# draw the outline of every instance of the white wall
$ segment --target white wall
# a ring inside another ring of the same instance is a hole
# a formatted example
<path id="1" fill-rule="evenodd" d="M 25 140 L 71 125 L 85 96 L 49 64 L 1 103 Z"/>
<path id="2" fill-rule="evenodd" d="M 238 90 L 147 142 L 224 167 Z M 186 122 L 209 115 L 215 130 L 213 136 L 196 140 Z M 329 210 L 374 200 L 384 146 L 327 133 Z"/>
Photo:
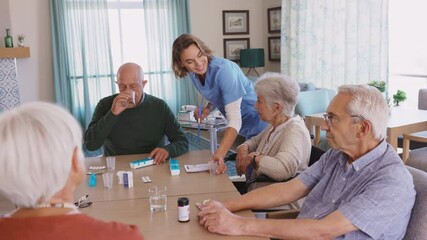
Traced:
<path id="1" fill-rule="evenodd" d="M 14 38 L 14 43 L 17 43 L 16 35 L 23 34 L 26 36 L 25 41 L 25 45 L 30 47 L 31 58 L 17 59 L 17 64 L 18 80 L 21 102 L 25 102 L 38 100 L 54 102 L 53 79 L 51 40 L 49 0 L 9 0 L 11 26 Z"/>
<path id="2" fill-rule="evenodd" d="M 280 72 L 280 62 L 272 62 L 268 61 L 268 37 L 276 36 L 280 36 L 280 33 L 270 34 L 268 32 L 268 26 L 267 9 L 281 6 L 281 0 L 269 0 L 265 1 L 263 0 L 262 2 L 262 6 L 263 12 L 262 10 L 263 28 L 263 35 L 262 33 L 263 39 L 263 43 L 265 51 L 266 63 L 269 63 L 266 68 L 267 71 Z"/>
<path id="3" fill-rule="evenodd" d="M 0 0 L 0 7 L 1 5 L 0 12 L 0 34 L 1 40 L 0 47 L 5 47 L 4 41 L 3 40 L 6 35 L 6 33 L 5 29 L 11 28 L 10 23 L 9 4 L 9 0 Z"/>
<path id="4" fill-rule="evenodd" d="M 12 30 L 15 44 L 17 34 L 22 34 L 26 35 L 25 44 L 30 47 L 31 57 L 17 60 L 18 70 L 18 79 L 21 98 L 21 102 L 25 102 L 38 100 L 47 101 L 54 101 L 53 73 L 50 22 L 50 13 L 49 0 L 0 0 L 0 28 L 0 36 L 4 37 L 5 31 L 4 29 L 10 26 Z M 279 62 L 268 62 L 267 41 L 268 34 L 267 27 L 267 8 L 276 7 L 281 5 L 281 0 L 189 0 L 191 26 L 191 30 L 193 34 L 199 37 L 212 47 L 216 55 L 223 56 L 223 38 L 238 38 L 249 37 L 251 47 L 255 48 L 260 47 L 265 49 L 266 65 L 265 70 L 270 71 L 280 71 Z M 250 24 L 250 35 L 227 35 L 226 37 L 222 35 L 222 10 L 249 10 Z M 8 21 L 8 14 L 10 17 L 10 24 Z"/>
<path id="5" fill-rule="evenodd" d="M 264 48 L 265 52 L 265 68 L 257 68 L 257 71 L 261 73 L 265 71 L 280 71 L 280 63 L 268 61 L 268 43 L 267 8 L 276 7 L 281 6 L 281 0 L 202 0 L 189 0 L 191 28 L 191 33 L 199 37 L 214 50 L 214 55 L 222 57 L 224 56 L 223 38 L 250 38 L 250 48 Z M 241 35 L 223 35 L 222 18 L 222 10 L 249 10 L 249 34 Z"/>

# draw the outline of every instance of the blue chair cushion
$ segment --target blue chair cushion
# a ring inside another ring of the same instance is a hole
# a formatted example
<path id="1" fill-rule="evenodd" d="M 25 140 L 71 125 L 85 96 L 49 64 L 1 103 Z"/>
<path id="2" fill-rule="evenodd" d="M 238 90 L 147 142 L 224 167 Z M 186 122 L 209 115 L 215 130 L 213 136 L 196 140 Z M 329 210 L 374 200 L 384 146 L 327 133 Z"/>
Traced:
<path id="1" fill-rule="evenodd" d="M 295 108 L 295 113 L 300 115 L 303 119 L 306 115 L 325 112 L 329 103 L 331 99 L 330 95 L 330 91 L 326 89 L 318 89 L 316 90 L 308 91 L 304 91 L 299 93 L 298 102 Z"/>

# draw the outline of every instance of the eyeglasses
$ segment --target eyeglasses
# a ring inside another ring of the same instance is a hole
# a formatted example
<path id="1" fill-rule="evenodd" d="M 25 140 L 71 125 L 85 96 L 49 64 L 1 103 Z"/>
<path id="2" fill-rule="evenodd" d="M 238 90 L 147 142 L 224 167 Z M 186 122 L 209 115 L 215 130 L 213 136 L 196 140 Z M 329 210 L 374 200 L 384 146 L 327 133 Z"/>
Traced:
<path id="1" fill-rule="evenodd" d="M 339 119 L 340 118 L 335 115 L 333 115 L 326 113 L 323 114 L 324 119 L 329 127 L 338 123 Z M 358 118 L 362 120 L 367 120 L 361 115 L 350 115 L 350 117 L 354 118 L 354 117 Z"/>
<path id="2" fill-rule="evenodd" d="M 78 200 L 78 201 L 74 203 L 76 207 L 80 208 L 84 208 L 88 207 L 92 205 L 92 202 L 87 201 L 87 200 L 89 196 L 90 195 L 86 195 L 82 197 Z"/>

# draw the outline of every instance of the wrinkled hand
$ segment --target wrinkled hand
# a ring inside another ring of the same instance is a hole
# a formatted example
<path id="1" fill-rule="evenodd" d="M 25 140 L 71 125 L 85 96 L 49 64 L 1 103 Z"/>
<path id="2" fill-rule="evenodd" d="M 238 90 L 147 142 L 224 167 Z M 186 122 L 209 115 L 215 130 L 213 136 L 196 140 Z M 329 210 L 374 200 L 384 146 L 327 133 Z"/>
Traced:
<path id="1" fill-rule="evenodd" d="M 203 119 L 207 117 L 210 113 L 211 112 L 209 108 L 205 107 L 202 109 L 201 118 L 199 119 Z M 194 117 L 196 120 L 197 122 L 199 118 L 199 107 L 195 107 L 197 108 L 194 111 Z"/>
<path id="2" fill-rule="evenodd" d="M 129 108 L 131 108 L 135 107 L 135 104 L 132 102 L 130 93 L 124 92 L 120 92 L 114 99 L 112 105 L 111 110 L 113 114 L 117 116 L 125 110 Z"/>
<path id="3" fill-rule="evenodd" d="M 227 168 L 224 162 L 224 157 L 221 155 L 217 153 L 216 153 L 211 157 L 211 161 L 219 162 L 218 163 L 218 167 L 216 171 L 216 174 L 222 174 L 226 172 Z"/>
<path id="4" fill-rule="evenodd" d="M 240 176 L 245 173 L 246 174 L 247 169 L 250 164 L 251 164 L 252 160 L 249 156 L 249 151 L 247 147 L 246 146 L 242 146 L 237 149 L 236 166 L 236 170 L 239 175 Z M 247 177 L 249 177 L 248 175 Z"/>
<path id="5" fill-rule="evenodd" d="M 222 234 L 227 235 L 242 235 L 239 227 L 241 224 L 242 218 L 238 216 L 233 214 L 228 210 L 224 206 L 221 202 L 211 200 L 205 204 L 203 204 L 201 210 L 198 214 L 199 220 L 199 224 L 201 225 L 210 232 Z"/>
<path id="6" fill-rule="evenodd" d="M 159 148 L 156 148 L 151 152 L 149 157 L 152 158 L 154 158 L 154 164 L 160 164 L 165 162 L 169 157 L 169 152 L 163 148 L 157 147 Z"/>

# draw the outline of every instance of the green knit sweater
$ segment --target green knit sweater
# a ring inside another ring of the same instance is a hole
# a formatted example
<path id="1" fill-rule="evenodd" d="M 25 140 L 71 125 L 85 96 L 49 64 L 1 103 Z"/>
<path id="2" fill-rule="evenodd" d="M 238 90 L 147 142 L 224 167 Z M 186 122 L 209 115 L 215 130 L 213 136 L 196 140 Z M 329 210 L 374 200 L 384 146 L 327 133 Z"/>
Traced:
<path id="1" fill-rule="evenodd" d="M 189 145 L 180 125 L 172 112 L 166 103 L 162 100 L 153 96 L 146 94 L 142 103 L 137 107 L 125 110 L 116 117 L 111 111 L 111 107 L 114 99 L 118 94 L 103 98 L 97 105 L 90 123 L 84 137 L 85 145 L 88 150 L 96 150 L 103 146 L 105 156 L 116 155 L 135 154 L 150 153 L 155 147 L 162 147 L 169 152 L 170 157 L 175 157 L 188 151 Z M 165 135 L 170 143 L 165 146 Z"/>

